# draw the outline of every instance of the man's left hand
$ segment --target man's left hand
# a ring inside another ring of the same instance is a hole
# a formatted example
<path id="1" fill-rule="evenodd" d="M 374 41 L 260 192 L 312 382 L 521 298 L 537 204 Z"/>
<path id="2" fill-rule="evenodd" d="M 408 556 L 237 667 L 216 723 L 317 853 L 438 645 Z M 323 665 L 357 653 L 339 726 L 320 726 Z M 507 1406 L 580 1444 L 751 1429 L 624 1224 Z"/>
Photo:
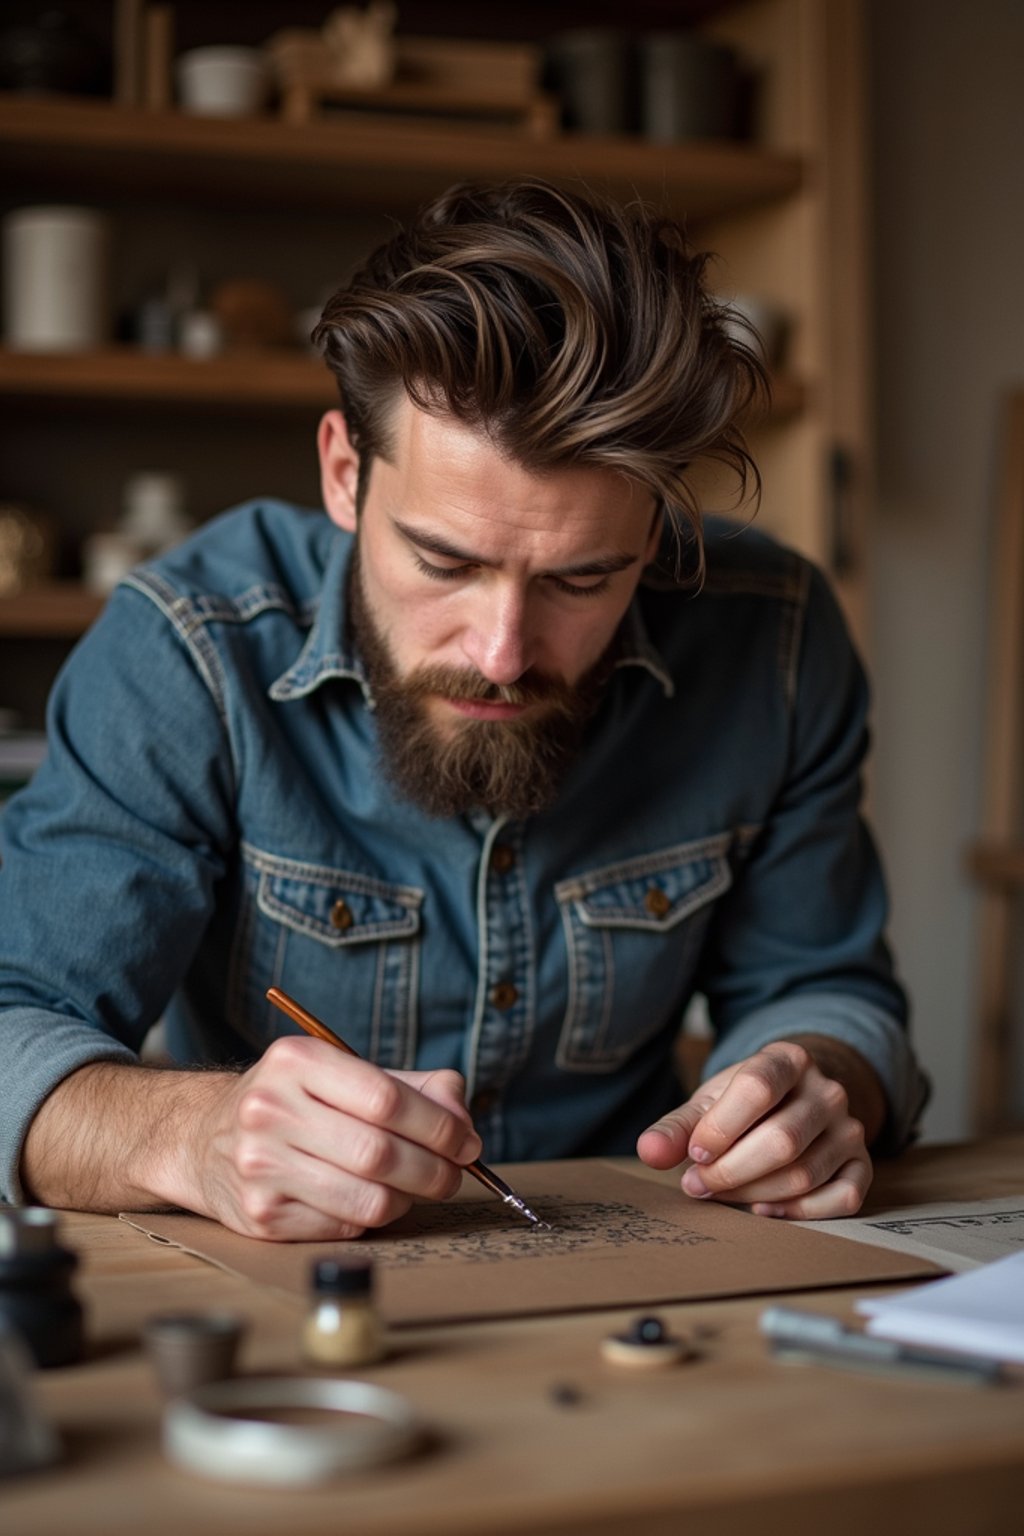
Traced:
<path id="1" fill-rule="evenodd" d="M 771 1042 L 754 1055 L 708 1079 L 688 1101 L 644 1132 L 636 1147 L 641 1160 L 653 1168 L 668 1169 L 690 1157 L 693 1165 L 683 1175 L 682 1188 L 688 1195 L 748 1206 L 757 1215 L 802 1219 L 823 1219 L 853 1215 L 861 1207 L 874 1171 L 867 1147 L 881 1128 L 885 1115 L 885 1097 L 877 1077 L 860 1054 L 841 1042 L 820 1035 Z"/>

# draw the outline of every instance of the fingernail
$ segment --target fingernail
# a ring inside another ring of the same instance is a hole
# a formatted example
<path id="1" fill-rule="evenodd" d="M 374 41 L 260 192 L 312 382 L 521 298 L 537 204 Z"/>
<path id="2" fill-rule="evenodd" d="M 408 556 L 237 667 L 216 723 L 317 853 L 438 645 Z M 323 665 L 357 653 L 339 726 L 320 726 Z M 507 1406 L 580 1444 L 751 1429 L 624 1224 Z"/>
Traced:
<path id="1" fill-rule="evenodd" d="M 711 1193 L 698 1172 L 694 1169 L 688 1169 L 682 1179 L 682 1187 L 686 1193 L 696 1198 L 705 1198 Z"/>
<path id="2" fill-rule="evenodd" d="M 469 1132 L 464 1139 L 456 1155 L 456 1161 L 463 1162 L 473 1161 L 480 1156 L 482 1149 L 482 1142 L 477 1132 Z"/>
<path id="3" fill-rule="evenodd" d="M 711 1152 L 701 1146 L 692 1144 L 688 1148 L 688 1156 L 694 1161 L 701 1164 L 705 1164 L 711 1161 L 713 1156 Z"/>
<path id="4" fill-rule="evenodd" d="M 781 1218 L 785 1216 L 785 1210 L 783 1206 L 760 1203 L 756 1203 L 751 1207 L 753 1214 L 766 1217 L 775 1218 Z"/>

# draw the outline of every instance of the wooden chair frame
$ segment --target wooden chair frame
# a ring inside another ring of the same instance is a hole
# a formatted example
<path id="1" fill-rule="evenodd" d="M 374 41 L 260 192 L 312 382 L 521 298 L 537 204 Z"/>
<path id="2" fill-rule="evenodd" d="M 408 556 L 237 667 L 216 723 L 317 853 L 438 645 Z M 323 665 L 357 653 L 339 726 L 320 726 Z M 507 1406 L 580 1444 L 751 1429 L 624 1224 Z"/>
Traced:
<path id="1" fill-rule="evenodd" d="M 980 840 L 968 851 L 968 869 L 980 886 L 976 1029 L 971 1107 L 974 1132 L 981 1134 L 1005 1129 L 1013 1119 L 1011 1097 L 1018 1044 L 1014 1004 L 1017 924 L 1024 887 L 1024 578 L 1024 392 L 1013 392 L 1006 401 L 1002 458 L 991 565 L 984 797 Z"/>

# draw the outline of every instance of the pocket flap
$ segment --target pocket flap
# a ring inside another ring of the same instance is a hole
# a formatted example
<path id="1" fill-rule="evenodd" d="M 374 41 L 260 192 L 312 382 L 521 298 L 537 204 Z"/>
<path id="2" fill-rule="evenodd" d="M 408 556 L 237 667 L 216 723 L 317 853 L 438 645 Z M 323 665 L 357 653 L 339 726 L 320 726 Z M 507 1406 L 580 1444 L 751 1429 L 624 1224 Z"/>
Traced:
<path id="1" fill-rule="evenodd" d="M 732 882 L 732 872 L 726 855 L 730 839 L 726 836 L 678 846 L 561 882 L 555 889 L 559 900 L 572 902 L 580 920 L 589 927 L 644 929 L 664 933 L 728 889 Z"/>
<path id="2" fill-rule="evenodd" d="M 260 908 L 267 916 L 333 947 L 412 936 L 419 931 L 423 893 L 413 888 L 392 885 L 352 872 L 293 864 L 287 872 L 263 868 L 256 897 Z"/>

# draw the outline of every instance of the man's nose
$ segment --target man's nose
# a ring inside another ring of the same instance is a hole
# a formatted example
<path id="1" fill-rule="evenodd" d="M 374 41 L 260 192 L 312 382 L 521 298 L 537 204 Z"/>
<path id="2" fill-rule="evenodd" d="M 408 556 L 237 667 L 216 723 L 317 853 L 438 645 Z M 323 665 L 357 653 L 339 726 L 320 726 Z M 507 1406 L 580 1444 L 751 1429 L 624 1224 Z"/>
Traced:
<path id="1" fill-rule="evenodd" d="M 498 686 L 505 686 L 516 682 L 534 663 L 534 644 L 529 635 L 527 604 L 523 594 L 514 590 L 499 592 L 482 592 L 463 639 L 463 651 L 477 672 L 489 682 Z"/>

